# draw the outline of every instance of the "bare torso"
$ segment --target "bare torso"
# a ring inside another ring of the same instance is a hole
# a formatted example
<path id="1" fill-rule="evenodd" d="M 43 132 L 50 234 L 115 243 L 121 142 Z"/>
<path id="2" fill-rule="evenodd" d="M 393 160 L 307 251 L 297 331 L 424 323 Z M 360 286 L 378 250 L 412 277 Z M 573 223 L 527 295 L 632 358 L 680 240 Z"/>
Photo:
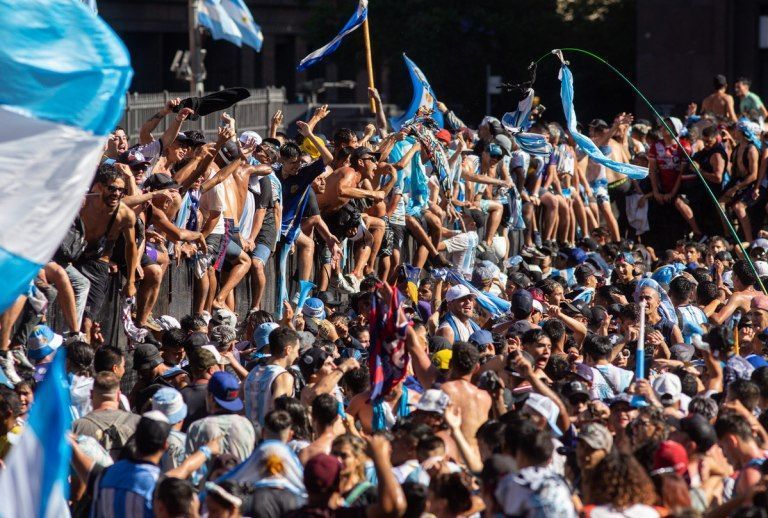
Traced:
<path id="1" fill-rule="evenodd" d="M 343 167 L 336 170 L 326 178 L 326 188 L 323 194 L 318 196 L 318 204 L 320 209 L 323 214 L 329 214 L 334 213 L 341 209 L 351 199 L 341 195 L 343 188 L 353 187 L 357 187 L 360 182 L 360 174 L 351 167 Z"/>
<path id="2" fill-rule="evenodd" d="M 460 379 L 446 382 L 441 385 L 441 389 L 449 395 L 452 403 L 460 407 L 462 419 L 461 429 L 467 441 L 476 449 L 478 448 L 477 442 L 475 436 L 477 431 L 482 424 L 488 420 L 489 412 L 491 408 L 491 397 L 486 391 L 479 389 L 468 381 Z"/>
<path id="3" fill-rule="evenodd" d="M 132 225 L 135 220 L 133 216 L 133 211 L 121 202 L 116 209 L 112 209 L 100 202 L 98 194 L 88 194 L 80 213 L 85 229 L 85 239 L 89 248 L 97 246 L 102 237 L 106 237 L 106 244 L 101 260 L 105 261 L 109 260 L 114 243 L 127 225 Z M 117 214 L 107 235 L 105 235 L 114 210 L 117 210 Z"/>
<path id="4" fill-rule="evenodd" d="M 733 101 L 732 96 L 723 92 L 718 91 L 710 95 L 703 100 L 701 111 L 705 114 L 711 114 L 724 119 L 729 119 L 729 105 L 732 105 Z"/>

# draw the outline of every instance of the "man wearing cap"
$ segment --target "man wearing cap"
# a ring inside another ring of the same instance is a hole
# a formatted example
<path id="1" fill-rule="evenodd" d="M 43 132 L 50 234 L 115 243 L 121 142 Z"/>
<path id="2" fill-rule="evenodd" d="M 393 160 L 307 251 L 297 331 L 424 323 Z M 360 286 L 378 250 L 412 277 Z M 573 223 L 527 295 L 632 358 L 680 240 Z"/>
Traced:
<path id="1" fill-rule="evenodd" d="M 163 413 L 171 426 L 171 430 L 168 439 L 168 447 L 160 463 L 161 470 L 164 472 L 177 467 L 183 462 L 186 457 L 186 434 L 180 431 L 187 413 L 187 406 L 184 402 L 181 393 L 176 389 L 169 387 L 159 389 L 152 397 L 151 400 L 152 410 Z"/>
<path id="2" fill-rule="evenodd" d="M 184 121 L 195 112 L 190 108 L 184 108 L 178 111 L 169 124 L 167 128 L 158 140 L 155 140 L 151 133 L 160 123 L 164 118 L 173 113 L 173 109 L 178 107 L 181 102 L 180 98 L 168 100 L 163 108 L 144 123 L 140 129 L 138 150 L 152 161 L 154 172 L 169 172 L 174 164 L 184 158 L 193 140 L 184 135 L 180 140 L 179 131 Z"/>
<path id="3" fill-rule="evenodd" d="M 207 388 L 210 378 L 222 369 L 211 351 L 200 346 L 193 349 L 189 350 L 189 368 L 192 380 L 191 384 L 181 390 L 184 401 L 188 407 L 188 414 L 183 426 L 182 430 L 186 432 L 191 423 L 208 415 L 206 400 L 207 396 Z"/>
<path id="4" fill-rule="evenodd" d="M 144 401 L 147 399 L 139 397 L 142 392 L 152 384 L 157 377 L 161 375 L 171 367 L 163 362 L 160 352 L 156 346 L 150 343 L 142 343 L 137 346 L 133 353 L 133 368 L 138 374 L 138 379 L 132 388 L 128 398 L 132 406 L 136 409 L 140 399 Z"/>
<path id="5" fill-rule="evenodd" d="M 582 473 L 582 480 L 589 470 L 593 470 L 611 451 L 613 447 L 613 437 L 608 429 L 603 425 L 599 423 L 585 423 L 579 430 L 576 448 L 576 456 L 577 462 Z"/>
<path id="6" fill-rule="evenodd" d="M 187 452 L 193 452 L 213 439 L 219 436 L 223 438 L 221 442 L 221 452 L 234 455 L 241 463 L 252 453 L 256 439 L 256 434 L 250 421 L 245 417 L 237 414 L 244 409 L 243 401 L 240 397 L 240 382 L 235 376 L 227 372 L 220 371 L 213 374 L 208 384 L 206 402 L 208 416 L 192 423 L 187 432 L 186 445 Z"/>
<path id="7" fill-rule="evenodd" d="M 475 297 L 465 285 L 458 284 L 448 289 L 445 300 L 446 300 L 448 311 L 443 321 L 437 329 L 436 335 L 445 337 L 449 342 L 454 343 L 458 341 L 467 341 L 472 333 L 480 328 L 471 318 L 473 314 L 475 301 Z"/>

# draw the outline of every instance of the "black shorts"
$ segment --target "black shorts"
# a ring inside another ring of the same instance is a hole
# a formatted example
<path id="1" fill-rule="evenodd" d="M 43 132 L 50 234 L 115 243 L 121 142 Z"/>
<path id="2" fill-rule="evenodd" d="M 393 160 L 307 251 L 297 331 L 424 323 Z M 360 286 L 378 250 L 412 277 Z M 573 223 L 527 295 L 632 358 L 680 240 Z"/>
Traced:
<path id="1" fill-rule="evenodd" d="M 393 238 L 393 249 L 401 249 L 404 243 L 406 227 L 405 225 L 394 224 L 390 224 L 392 230 Z"/>
<path id="2" fill-rule="evenodd" d="M 99 312 L 105 301 L 109 286 L 110 281 L 109 264 L 98 259 L 83 259 L 75 266 L 90 282 L 90 287 L 87 298 L 84 315 L 92 320 Z"/>

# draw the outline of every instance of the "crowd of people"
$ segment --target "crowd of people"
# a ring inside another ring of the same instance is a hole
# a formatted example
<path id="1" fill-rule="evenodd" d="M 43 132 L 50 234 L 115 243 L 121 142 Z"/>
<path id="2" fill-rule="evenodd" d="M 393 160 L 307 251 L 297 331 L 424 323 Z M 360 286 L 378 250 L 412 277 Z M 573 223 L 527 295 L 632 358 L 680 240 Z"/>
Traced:
<path id="1" fill-rule="evenodd" d="M 657 126 L 622 112 L 609 123 L 595 118 L 586 131 L 596 146 L 612 160 L 649 167 L 647 180 L 632 180 L 590 159 L 559 124 L 542 120 L 543 109 L 531 111 L 528 131 L 546 136 L 547 152 L 527 153 L 501 121 L 488 115 L 473 129 L 440 102 L 445 128 L 436 127 L 427 108 L 403 128 L 388 128 L 379 94 L 370 90 L 376 119 L 360 132 L 341 127 L 328 137 L 315 130 L 330 113 L 324 106 L 294 128 L 282 128 L 282 113 L 275 113 L 267 136 L 239 129 L 226 113 L 213 143 L 198 131 L 181 129 L 194 110 L 175 98 L 145 123 L 135 144 L 118 127 L 109 138 L 91 189 L 56 256 L 41 270 L 31 289 L 0 317 L 0 460 L 11 452 L 54 356 L 65 353 L 73 418 L 70 503 L 73 516 L 237 517 L 322 516 L 516 516 L 541 517 L 768 516 L 768 236 L 763 229 L 768 198 L 768 147 L 761 146 L 766 109 L 743 77 L 735 83 L 738 106 L 718 75 L 714 93 L 680 119 L 670 116 Z M 192 270 L 196 284 L 187 315 L 159 315 L 154 306 L 171 262 Z M 121 319 L 129 347 L 104 342 L 98 317 L 116 275 L 123 279 Z M 680 214 L 684 222 L 675 236 L 655 236 L 653 218 Z M 293 267 L 269 278 L 264 266 L 294 254 Z M 51 303 L 59 307 L 66 327 L 55 331 L 45 321 Z M 281 282 L 289 295 L 265 310 L 265 295 Z M 249 297 L 247 314 L 235 313 L 237 298 Z M 159 136 L 152 132 L 168 117 L 167 129 Z M 722 219 L 707 188 L 725 211 Z"/>

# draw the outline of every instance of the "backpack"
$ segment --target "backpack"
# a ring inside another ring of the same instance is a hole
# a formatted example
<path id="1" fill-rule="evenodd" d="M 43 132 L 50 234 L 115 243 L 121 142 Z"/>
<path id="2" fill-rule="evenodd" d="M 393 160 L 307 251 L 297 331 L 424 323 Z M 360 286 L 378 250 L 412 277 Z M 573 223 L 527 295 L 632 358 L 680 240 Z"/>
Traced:
<path id="1" fill-rule="evenodd" d="M 114 461 L 118 460 L 123 448 L 133 434 L 133 430 L 123 424 L 132 414 L 126 413 L 120 415 L 111 423 L 107 427 L 102 428 L 101 424 L 87 415 L 84 418 L 100 428 L 99 436 L 96 438 L 99 443 L 110 455 Z"/>
<path id="2" fill-rule="evenodd" d="M 81 256 L 87 245 L 85 238 L 85 230 L 83 222 L 79 214 L 72 223 L 60 245 L 54 257 L 55 261 L 60 264 L 65 266 L 71 263 L 75 263 Z"/>

